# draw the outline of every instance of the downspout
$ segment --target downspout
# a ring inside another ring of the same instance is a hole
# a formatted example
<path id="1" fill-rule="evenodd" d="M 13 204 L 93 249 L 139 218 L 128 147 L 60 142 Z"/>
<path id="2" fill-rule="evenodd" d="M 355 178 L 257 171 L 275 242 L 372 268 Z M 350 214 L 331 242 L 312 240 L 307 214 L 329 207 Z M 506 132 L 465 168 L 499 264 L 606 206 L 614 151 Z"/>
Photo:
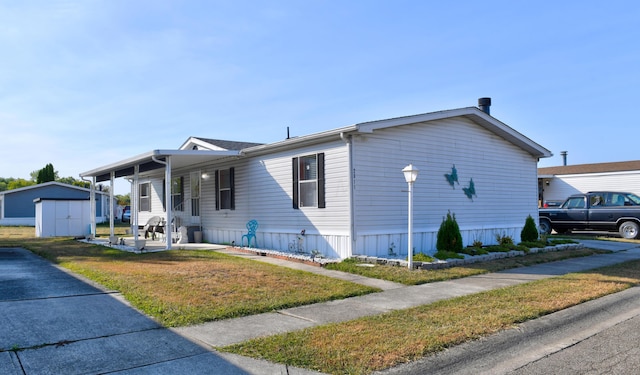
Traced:
<path id="1" fill-rule="evenodd" d="M 139 225 L 138 221 L 139 201 L 139 165 L 134 165 L 134 181 L 132 185 L 132 191 L 133 193 L 131 199 L 131 216 L 130 223 L 132 226 L 132 231 L 134 238 L 134 244 L 139 240 Z"/>
<path id="2" fill-rule="evenodd" d="M 115 173 L 113 170 L 110 175 L 110 184 L 109 205 L 110 227 L 110 239 L 114 237 L 115 236 L 114 227 L 115 220 L 114 199 L 114 185 Z"/>
<path id="3" fill-rule="evenodd" d="M 172 246 L 172 240 L 171 236 L 172 232 L 171 227 L 172 216 L 171 193 L 171 157 L 169 156 L 166 157 L 166 161 L 159 160 L 153 154 L 152 160 L 157 163 L 161 164 L 165 166 L 165 209 L 166 214 L 165 221 L 165 227 L 164 227 L 166 247 L 167 250 L 171 250 Z"/>
<path id="4" fill-rule="evenodd" d="M 355 171 L 353 168 L 353 160 L 352 139 L 351 135 L 347 136 L 344 132 L 340 132 L 340 139 L 345 142 L 348 153 L 348 168 L 349 204 L 349 213 L 350 247 L 348 250 L 347 259 L 353 255 L 356 244 L 355 214 L 355 205 L 354 198 L 355 194 L 354 189 Z"/>
<path id="5" fill-rule="evenodd" d="M 80 176 L 83 181 L 90 183 L 90 239 L 94 239 L 96 236 L 96 229 L 95 194 L 95 176 L 92 176 L 91 180 L 86 179 L 82 176 Z"/>

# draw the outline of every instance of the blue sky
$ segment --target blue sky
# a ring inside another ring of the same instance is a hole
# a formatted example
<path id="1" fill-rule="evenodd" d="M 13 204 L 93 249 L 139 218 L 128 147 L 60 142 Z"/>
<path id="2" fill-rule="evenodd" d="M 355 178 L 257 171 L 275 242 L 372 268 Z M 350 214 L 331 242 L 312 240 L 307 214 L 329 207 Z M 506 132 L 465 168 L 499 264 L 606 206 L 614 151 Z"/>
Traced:
<path id="1" fill-rule="evenodd" d="M 493 101 L 490 114 L 552 151 L 554 156 L 540 161 L 539 166 L 562 165 L 561 151 L 568 150 L 568 164 L 637 160 L 637 117 L 640 81 L 640 2 L 634 1 L 376 1 L 241 1 L 173 1 L 9 0 L 0 2 L 0 91 L 1 177 L 29 178 L 29 173 L 52 163 L 61 176 L 70 176 L 154 149 L 176 149 L 190 136 L 268 143 L 284 139 L 288 125 L 292 136 L 308 134 L 362 122 L 476 105 L 479 97 L 489 96 Z"/>

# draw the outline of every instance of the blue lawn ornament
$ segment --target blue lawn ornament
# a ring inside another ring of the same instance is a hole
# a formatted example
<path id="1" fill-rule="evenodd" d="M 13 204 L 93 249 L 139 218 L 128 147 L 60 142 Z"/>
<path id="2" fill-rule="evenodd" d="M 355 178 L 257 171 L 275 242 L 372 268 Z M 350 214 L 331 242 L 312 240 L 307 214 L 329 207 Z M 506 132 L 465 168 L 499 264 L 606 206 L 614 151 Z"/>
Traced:
<path id="1" fill-rule="evenodd" d="M 241 241 L 241 245 L 244 246 L 244 240 L 246 237 L 247 241 L 247 247 L 251 247 L 251 241 L 253 238 L 254 247 L 257 247 L 256 232 L 258 227 L 258 223 L 257 220 L 249 220 L 251 221 L 247 222 L 246 227 L 248 231 L 248 233 L 242 236 Z"/>

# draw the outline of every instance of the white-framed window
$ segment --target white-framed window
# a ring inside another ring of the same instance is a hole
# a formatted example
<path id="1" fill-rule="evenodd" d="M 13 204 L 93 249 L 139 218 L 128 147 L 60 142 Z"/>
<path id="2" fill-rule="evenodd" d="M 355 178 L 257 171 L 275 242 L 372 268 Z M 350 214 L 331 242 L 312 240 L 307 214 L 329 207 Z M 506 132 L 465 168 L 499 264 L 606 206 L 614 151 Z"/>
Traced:
<path id="1" fill-rule="evenodd" d="M 151 211 L 151 185 L 149 182 L 139 183 L 139 212 L 147 211 Z"/>
<path id="2" fill-rule="evenodd" d="M 191 203 L 191 216 L 196 217 L 200 217 L 200 203 L 201 181 L 201 175 L 200 171 L 196 172 L 192 172 L 190 175 L 190 181 Z"/>
<path id="3" fill-rule="evenodd" d="M 310 207 L 325 208 L 324 177 L 324 153 L 319 153 L 293 158 L 293 208 L 298 209 L 302 207 Z"/>
<path id="4" fill-rule="evenodd" d="M 235 186 L 234 182 L 235 178 L 235 169 L 233 168 L 217 170 L 215 174 L 216 198 L 216 210 L 226 209 L 233 210 L 235 209 Z"/>

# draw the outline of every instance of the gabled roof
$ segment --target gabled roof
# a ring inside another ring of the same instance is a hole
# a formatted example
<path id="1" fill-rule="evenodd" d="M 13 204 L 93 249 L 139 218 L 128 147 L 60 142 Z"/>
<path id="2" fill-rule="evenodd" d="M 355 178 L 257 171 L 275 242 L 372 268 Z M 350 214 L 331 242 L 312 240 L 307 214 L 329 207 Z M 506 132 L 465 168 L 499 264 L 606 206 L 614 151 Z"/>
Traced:
<path id="1" fill-rule="evenodd" d="M 239 151 L 251 147 L 262 145 L 261 143 L 243 142 L 225 140 L 213 139 L 198 137 L 191 137 L 178 149 L 183 150 L 228 150 Z"/>
<path id="2" fill-rule="evenodd" d="M 51 186 L 56 186 L 73 189 L 89 193 L 91 190 L 87 188 L 82 187 L 68 184 L 54 181 L 50 181 L 52 182 L 48 182 L 9 190 L 1 191 L 0 195 L 3 195 L 15 193 L 23 191 L 33 190 L 45 188 Z M 106 193 L 99 191 L 95 192 L 100 193 L 106 194 Z"/>
<path id="3" fill-rule="evenodd" d="M 584 164 L 538 168 L 538 175 L 556 175 L 579 174 L 599 173 L 633 171 L 640 171 L 640 160 L 633 161 L 613 162 Z"/>
<path id="4" fill-rule="evenodd" d="M 170 158 L 172 162 L 172 168 L 178 168 L 225 158 L 265 154 L 277 151 L 293 149 L 303 146 L 320 143 L 343 138 L 351 134 L 364 133 L 371 133 L 377 130 L 398 126 L 425 123 L 450 118 L 458 117 L 467 119 L 510 142 L 538 158 L 550 157 L 553 153 L 525 136 L 476 107 L 468 107 L 458 109 L 448 110 L 362 123 L 299 137 L 288 138 L 274 143 L 266 144 L 244 142 L 228 141 L 191 136 L 178 150 L 156 150 L 85 172 L 79 175 L 85 177 L 95 176 L 97 181 L 104 181 L 109 179 L 113 171 L 115 177 L 132 176 L 136 165 L 141 173 L 164 167 L 164 163 Z"/>
<path id="5" fill-rule="evenodd" d="M 458 117 L 465 118 L 512 143 L 538 158 L 551 157 L 552 152 L 476 107 L 464 108 L 434 112 L 362 123 L 304 136 L 287 139 L 275 143 L 262 145 L 242 150 L 244 154 L 271 152 L 275 149 L 318 143 L 333 138 L 342 137 L 351 133 L 371 133 L 377 130 L 398 126 L 425 123 L 438 120 Z"/>

